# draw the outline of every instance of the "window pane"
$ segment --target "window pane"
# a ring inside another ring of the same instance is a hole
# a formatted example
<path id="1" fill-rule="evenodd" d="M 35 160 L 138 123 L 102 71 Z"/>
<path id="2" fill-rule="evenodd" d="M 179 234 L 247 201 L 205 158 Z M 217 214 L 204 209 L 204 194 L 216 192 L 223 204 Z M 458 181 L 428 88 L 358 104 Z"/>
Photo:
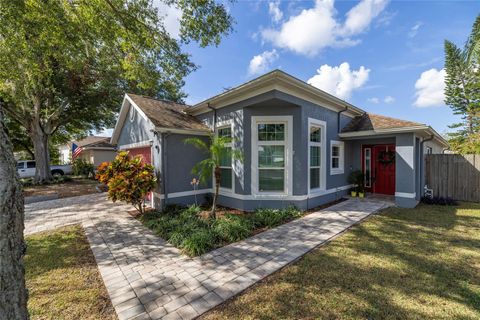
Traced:
<path id="1" fill-rule="evenodd" d="M 226 151 L 222 153 L 220 159 L 220 166 L 225 167 L 223 166 L 230 167 L 232 162 L 231 155 L 231 149 L 230 147 L 226 147 L 225 150 Z"/>
<path id="2" fill-rule="evenodd" d="M 258 127 L 258 140 L 261 141 L 284 141 L 285 139 L 285 125 L 283 124 L 259 124 Z"/>
<path id="3" fill-rule="evenodd" d="M 232 169 L 228 169 L 222 168 L 221 170 L 220 185 L 222 188 L 226 188 L 231 189 L 232 187 Z"/>
<path id="4" fill-rule="evenodd" d="M 284 191 L 284 169 L 260 169 L 259 172 L 259 191 Z"/>
<path id="5" fill-rule="evenodd" d="M 258 161 L 259 167 L 284 167 L 284 146 L 258 146 Z"/>
<path id="6" fill-rule="evenodd" d="M 339 155 L 339 147 L 337 146 L 332 146 L 332 156 L 334 157 L 338 157 Z"/>
<path id="7" fill-rule="evenodd" d="M 35 161 L 28 161 L 27 164 L 27 168 L 35 168 Z"/>
<path id="8" fill-rule="evenodd" d="M 311 146 L 310 149 L 310 166 L 321 166 L 321 151 L 320 147 L 316 146 Z"/>
<path id="9" fill-rule="evenodd" d="M 319 188 L 320 186 L 320 169 L 318 168 L 314 168 L 310 169 L 310 188 L 312 189 Z"/>
<path id="10" fill-rule="evenodd" d="M 313 142 L 321 142 L 321 128 L 319 127 L 311 126 L 310 129 L 310 141 Z"/>
<path id="11" fill-rule="evenodd" d="M 218 136 L 221 137 L 231 138 L 232 136 L 231 127 L 225 127 L 223 128 L 219 128 L 218 131 Z"/>
<path id="12" fill-rule="evenodd" d="M 339 158 L 334 157 L 333 159 L 332 157 L 332 168 L 339 168 Z"/>

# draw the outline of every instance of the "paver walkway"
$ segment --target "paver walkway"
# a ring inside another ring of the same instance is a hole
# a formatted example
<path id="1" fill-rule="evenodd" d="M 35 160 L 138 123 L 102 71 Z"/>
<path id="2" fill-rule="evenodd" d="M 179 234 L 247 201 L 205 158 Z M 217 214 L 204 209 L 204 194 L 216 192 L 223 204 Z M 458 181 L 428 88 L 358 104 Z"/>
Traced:
<path id="1" fill-rule="evenodd" d="M 84 196 L 43 202 L 26 206 L 26 234 L 55 228 L 65 224 L 82 223 L 84 227 L 104 281 L 119 319 L 192 319 L 221 303 L 303 255 L 374 212 L 391 205 L 387 201 L 363 199 L 351 199 L 236 243 L 221 248 L 197 258 L 189 258 L 181 254 L 178 249 L 168 244 L 127 214 L 124 210 L 132 208 L 121 204 L 112 204 L 105 199 L 105 194 Z"/>

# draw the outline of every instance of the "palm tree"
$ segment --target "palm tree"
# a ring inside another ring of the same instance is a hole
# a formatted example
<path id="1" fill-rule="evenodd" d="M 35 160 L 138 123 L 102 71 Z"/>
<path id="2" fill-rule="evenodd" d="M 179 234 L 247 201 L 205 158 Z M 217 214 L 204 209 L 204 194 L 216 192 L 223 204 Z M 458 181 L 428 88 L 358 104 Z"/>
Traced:
<path id="1" fill-rule="evenodd" d="M 233 140 L 229 137 L 220 137 L 215 135 L 211 135 L 208 143 L 199 138 L 191 138 L 185 139 L 185 144 L 190 144 L 203 151 L 208 155 L 205 159 L 196 164 L 192 169 L 192 174 L 197 175 L 199 178 L 201 183 L 206 183 L 213 175 L 215 179 L 215 189 L 212 207 L 210 217 L 216 218 L 216 205 L 218 198 L 221 176 L 221 164 L 223 159 L 242 160 L 243 156 L 240 150 L 234 149 L 230 146 Z"/>

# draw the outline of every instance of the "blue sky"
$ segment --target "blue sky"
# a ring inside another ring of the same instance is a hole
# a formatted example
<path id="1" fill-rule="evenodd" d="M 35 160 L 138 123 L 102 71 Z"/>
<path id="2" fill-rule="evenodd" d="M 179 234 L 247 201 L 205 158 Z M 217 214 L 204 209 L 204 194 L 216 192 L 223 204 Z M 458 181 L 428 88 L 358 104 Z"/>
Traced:
<path id="1" fill-rule="evenodd" d="M 264 73 L 277 68 L 332 93 L 369 112 L 430 124 L 440 133 L 446 132 L 449 124 L 457 121 L 448 107 L 442 104 L 444 55 L 443 50 L 443 39 L 448 39 L 459 45 L 463 44 L 469 34 L 475 18 L 480 12 L 480 1 L 427 1 L 417 2 L 373 0 L 351 1 L 239 1 L 228 5 L 230 12 L 236 21 L 233 33 L 224 39 L 218 47 L 199 48 L 196 44 L 188 44 L 184 49 L 192 55 L 192 60 L 201 67 L 187 77 L 184 91 L 188 94 L 187 103 L 194 104 Z M 175 33 L 175 14 L 170 12 L 167 21 L 167 27 Z"/>

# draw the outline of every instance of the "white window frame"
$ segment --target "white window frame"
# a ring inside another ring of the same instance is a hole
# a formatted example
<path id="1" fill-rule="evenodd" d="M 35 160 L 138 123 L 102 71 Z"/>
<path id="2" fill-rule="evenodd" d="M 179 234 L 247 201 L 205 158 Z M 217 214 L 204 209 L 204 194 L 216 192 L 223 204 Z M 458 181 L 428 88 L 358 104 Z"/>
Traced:
<path id="1" fill-rule="evenodd" d="M 330 174 L 332 175 L 343 174 L 344 172 L 344 143 L 343 141 L 331 140 L 330 143 Z M 333 156 L 333 147 L 336 147 L 335 146 L 339 148 L 339 157 L 338 155 L 339 161 L 339 167 L 337 168 L 333 168 L 333 160 L 332 162 Z"/>
<path id="2" fill-rule="evenodd" d="M 234 133 L 234 127 L 232 119 L 228 120 L 217 123 L 215 130 L 215 135 L 218 136 L 218 133 L 219 129 L 227 128 L 230 127 L 231 131 L 231 137 L 232 141 L 224 146 L 229 147 L 231 147 L 233 152 L 234 145 L 233 141 Z M 227 188 L 220 186 L 218 190 L 224 193 L 234 193 L 235 191 L 235 174 L 233 156 L 232 157 L 231 161 L 232 181 L 232 186 L 231 188 Z M 212 186 L 215 186 L 215 178 L 213 173 L 212 180 Z M 221 168 L 228 169 L 228 167 L 219 167 Z"/>
<path id="3" fill-rule="evenodd" d="M 307 140 L 308 142 L 308 155 L 307 153 L 308 161 L 308 186 L 307 186 L 309 194 L 317 192 L 326 190 L 326 156 L 327 152 L 326 145 L 326 139 L 327 125 L 326 121 L 324 121 L 312 118 L 308 118 Z M 310 156 L 310 146 L 319 146 L 321 150 L 320 179 L 320 184 L 319 188 L 310 189 L 310 185 L 311 180 L 310 171 L 311 167 Z M 321 142 L 310 142 L 310 128 L 313 126 L 321 128 Z"/>
<path id="4" fill-rule="evenodd" d="M 364 151 L 363 160 L 364 158 L 364 183 L 365 187 L 370 188 L 372 187 L 372 170 L 371 172 L 372 166 L 372 148 L 368 147 L 363 149 Z M 369 152 L 368 160 L 370 160 L 369 165 L 369 166 L 367 169 L 367 149 Z M 366 173 L 368 169 L 369 174 L 369 183 L 367 186 L 367 175 Z"/>
<path id="5" fill-rule="evenodd" d="M 433 148 L 430 146 L 426 145 L 425 148 L 425 154 L 433 154 Z"/>
<path id="6" fill-rule="evenodd" d="M 253 197 L 270 196 L 274 195 L 281 196 L 293 195 L 293 123 L 293 116 L 252 116 L 251 119 L 251 190 Z M 258 149 L 259 145 L 283 145 L 285 148 L 284 181 L 284 190 L 277 192 L 270 191 L 268 192 L 260 192 L 259 187 Z M 285 139 L 283 142 L 279 141 L 258 141 L 258 124 L 285 124 Z"/>

